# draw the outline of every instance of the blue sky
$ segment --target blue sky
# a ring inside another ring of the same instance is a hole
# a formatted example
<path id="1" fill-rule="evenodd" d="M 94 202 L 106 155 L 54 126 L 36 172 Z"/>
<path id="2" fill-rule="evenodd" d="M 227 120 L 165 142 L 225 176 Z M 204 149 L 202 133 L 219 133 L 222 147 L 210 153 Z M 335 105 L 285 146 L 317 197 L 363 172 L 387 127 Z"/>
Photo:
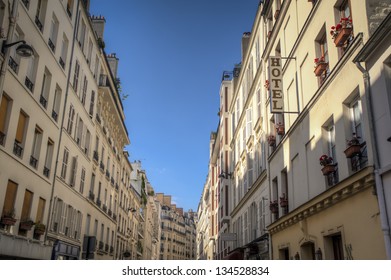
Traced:
<path id="1" fill-rule="evenodd" d="M 131 161 L 140 160 L 155 191 L 172 195 L 174 203 L 179 207 L 196 210 L 199 202 L 208 171 L 210 133 L 216 130 L 218 124 L 219 90 L 223 70 L 232 70 L 234 65 L 241 61 L 241 39 L 243 32 L 250 32 L 260 0 L 143 0 L 113 1 L 92 0 L 90 10 L 91 15 L 103 15 L 106 19 L 104 38 L 107 53 L 115 53 L 120 60 L 118 74 L 121 81 L 122 91 L 128 95 L 127 99 L 123 102 L 131 145 L 127 147 Z"/>

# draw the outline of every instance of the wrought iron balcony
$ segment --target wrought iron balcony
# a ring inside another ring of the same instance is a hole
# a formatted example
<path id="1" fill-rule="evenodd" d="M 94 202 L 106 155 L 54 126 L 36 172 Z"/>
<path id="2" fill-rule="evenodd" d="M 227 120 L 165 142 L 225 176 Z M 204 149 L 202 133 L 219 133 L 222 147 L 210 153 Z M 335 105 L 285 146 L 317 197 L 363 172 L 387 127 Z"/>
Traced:
<path id="1" fill-rule="evenodd" d="M 94 151 L 93 154 L 93 158 L 97 163 L 99 160 L 99 155 L 97 151 Z"/>
<path id="2" fill-rule="evenodd" d="M 40 95 L 40 103 L 46 110 L 47 105 L 47 101 L 45 97 L 42 95 Z"/>
<path id="3" fill-rule="evenodd" d="M 102 161 L 100 163 L 100 169 L 103 173 L 105 167 Z"/>
<path id="4" fill-rule="evenodd" d="M 59 59 L 59 63 L 64 70 L 65 68 L 65 63 L 63 59 L 62 58 L 61 56 Z"/>
<path id="5" fill-rule="evenodd" d="M 6 136 L 6 134 L 1 131 L 0 132 L 0 145 L 4 145 L 5 140 Z"/>
<path id="6" fill-rule="evenodd" d="M 29 92 L 33 92 L 34 83 L 26 76 L 25 80 L 25 84 L 28 89 L 31 91 Z"/>
<path id="7" fill-rule="evenodd" d="M 91 190 L 89 193 L 89 198 L 90 200 L 94 200 L 95 196 L 95 195 Z"/>
<path id="8" fill-rule="evenodd" d="M 101 119 L 99 114 L 97 112 L 96 117 L 96 119 L 99 124 L 101 124 Z"/>
<path id="9" fill-rule="evenodd" d="M 52 111 L 52 117 L 57 123 L 58 117 L 58 113 L 53 110 Z"/>
<path id="10" fill-rule="evenodd" d="M 26 9 L 30 9 L 29 8 L 30 1 L 28 0 L 22 0 L 22 2 L 26 8 Z"/>
<path id="11" fill-rule="evenodd" d="M 107 179 L 109 179 L 110 178 L 110 174 L 108 170 L 107 169 L 105 174 Z"/>
<path id="12" fill-rule="evenodd" d="M 55 51 L 55 46 L 51 39 L 49 37 L 48 42 L 48 44 L 50 48 L 54 53 Z"/>
<path id="13" fill-rule="evenodd" d="M 50 175 L 50 169 L 49 168 L 45 166 L 43 172 L 44 176 L 49 177 Z"/>
<path id="14" fill-rule="evenodd" d="M 113 177 L 111 177 L 110 181 L 113 186 L 114 186 L 115 182 Z"/>
<path id="15" fill-rule="evenodd" d="M 43 29 L 43 25 L 37 15 L 35 18 L 35 23 L 40 31 L 42 32 Z"/>
<path id="16" fill-rule="evenodd" d="M 13 151 L 16 156 L 20 157 L 22 156 L 23 148 L 16 140 L 14 143 L 14 146 Z"/>
<path id="17" fill-rule="evenodd" d="M 10 57 L 9 60 L 9 65 L 10 67 L 14 72 L 15 73 L 17 74 L 18 70 L 18 66 L 19 66 L 17 62 L 13 59 L 15 58 Z"/>
<path id="18" fill-rule="evenodd" d="M 67 7 L 66 10 L 69 17 L 72 18 L 72 13 L 70 9 L 70 7 L 67 3 Z"/>
<path id="19" fill-rule="evenodd" d="M 38 163 L 38 159 L 34 158 L 36 157 L 31 156 L 30 159 L 30 165 L 35 168 L 37 168 Z"/>

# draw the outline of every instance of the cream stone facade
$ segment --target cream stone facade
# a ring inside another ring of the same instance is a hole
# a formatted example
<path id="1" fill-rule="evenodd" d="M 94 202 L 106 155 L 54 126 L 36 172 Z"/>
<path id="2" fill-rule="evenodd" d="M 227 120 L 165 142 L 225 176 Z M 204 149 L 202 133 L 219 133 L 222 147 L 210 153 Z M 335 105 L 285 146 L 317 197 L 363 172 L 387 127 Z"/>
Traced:
<path id="1" fill-rule="evenodd" d="M 1 212 L 0 233 L 0 259 L 141 259 L 139 243 L 142 239 L 139 229 L 145 222 L 142 214 L 148 207 L 143 201 L 139 178 L 132 179 L 134 168 L 129 161 L 129 155 L 123 148 L 130 143 L 124 121 L 125 117 L 120 94 L 117 73 L 119 59 L 113 54 L 106 54 L 104 48 L 104 17 L 89 16 L 89 1 L 15 1 L 0 1 L 1 8 L 0 17 L 1 28 L 7 35 L 7 44 L 24 40 L 33 47 L 34 56 L 22 60 L 16 52 L 16 46 L 9 46 L 0 59 L 6 70 L 1 76 L 0 147 L 0 185 L 0 208 Z"/>
<path id="2" fill-rule="evenodd" d="M 251 32 L 244 33 L 242 40 L 242 62 L 233 68 L 232 95 L 228 99 L 231 128 L 228 133 L 230 140 L 230 161 L 227 169 L 224 162 L 224 110 L 225 102 L 220 93 L 220 123 L 217 133 L 219 141 L 211 153 L 220 157 L 211 158 L 212 165 L 218 168 L 221 187 L 229 182 L 230 213 L 225 219 L 223 194 L 219 196 L 219 207 L 218 253 L 216 259 L 390 259 L 390 232 L 388 179 L 389 167 L 387 160 L 390 139 L 386 125 L 389 114 L 389 66 L 390 44 L 385 35 L 389 30 L 389 16 L 391 9 L 390 1 L 307 1 L 260 1 Z M 198 215 L 204 219 L 213 202 L 204 199 L 200 203 Z M 204 186 L 203 196 L 213 189 L 213 179 Z M 208 178 L 215 176 L 210 170 Z"/>

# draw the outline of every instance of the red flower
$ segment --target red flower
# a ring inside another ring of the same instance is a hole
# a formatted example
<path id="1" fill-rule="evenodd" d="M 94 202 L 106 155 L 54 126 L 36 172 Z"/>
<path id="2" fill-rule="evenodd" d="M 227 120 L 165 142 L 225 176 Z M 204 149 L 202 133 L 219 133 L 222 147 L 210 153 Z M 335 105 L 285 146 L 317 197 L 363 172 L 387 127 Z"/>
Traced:
<path id="1" fill-rule="evenodd" d="M 341 24 L 337 24 L 336 26 L 336 30 L 340 30 L 342 27 L 342 25 Z"/>
<path id="2" fill-rule="evenodd" d="M 335 28 L 335 26 L 332 26 L 331 29 L 334 30 Z"/>

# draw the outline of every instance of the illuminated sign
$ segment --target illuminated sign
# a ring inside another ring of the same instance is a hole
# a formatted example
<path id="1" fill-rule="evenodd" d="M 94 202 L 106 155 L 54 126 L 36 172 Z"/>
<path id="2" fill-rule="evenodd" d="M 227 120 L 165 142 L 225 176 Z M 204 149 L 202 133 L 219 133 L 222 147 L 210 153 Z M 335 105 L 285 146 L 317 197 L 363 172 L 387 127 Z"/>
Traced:
<path id="1" fill-rule="evenodd" d="M 271 113 L 283 113 L 284 109 L 284 98 L 283 94 L 282 75 L 282 70 L 281 57 L 269 57 L 269 68 L 270 74 L 269 72 L 270 86 L 270 99 Z"/>

